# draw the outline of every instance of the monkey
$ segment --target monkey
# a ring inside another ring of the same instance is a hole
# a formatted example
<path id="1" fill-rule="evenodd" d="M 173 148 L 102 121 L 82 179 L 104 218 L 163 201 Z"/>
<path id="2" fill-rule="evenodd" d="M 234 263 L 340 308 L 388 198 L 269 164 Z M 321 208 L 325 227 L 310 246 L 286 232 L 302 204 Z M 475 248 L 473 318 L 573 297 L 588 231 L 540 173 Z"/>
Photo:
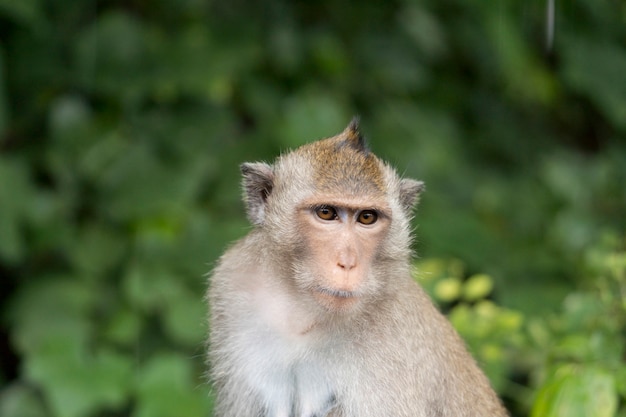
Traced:
<path id="1" fill-rule="evenodd" d="M 209 305 L 208 361 L 215 398 L 215 417 L 463 417 L 507 416 L 507 412 L 485 376 L 448 320 L 443 316 L 411 274 L 412 212 L 424 188 L 424 182 L 400 177 L 393 168 L 368 149 L 356 118 L 340 134 L 309 143 L 279 156 L 272 164 L 259 162 L 241 164 L 246 212 L 252 226 L 248 234 L 227 250 L 218 261 L 210 277 L 206 300 Z"/>

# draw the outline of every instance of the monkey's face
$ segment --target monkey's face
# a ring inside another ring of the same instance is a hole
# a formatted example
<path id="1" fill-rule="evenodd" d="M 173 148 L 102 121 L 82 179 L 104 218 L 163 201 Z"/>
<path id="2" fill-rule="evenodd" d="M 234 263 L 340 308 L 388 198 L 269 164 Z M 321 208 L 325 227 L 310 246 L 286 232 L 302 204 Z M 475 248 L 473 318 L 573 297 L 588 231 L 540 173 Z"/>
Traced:
<path id="1" fill-rule="evenodd" d="M 308 293 L 322 306 L 331 311 L 348 311 L 372 296 L 380 295 L 387 283 L 390 269 L 398 265 L 405 265 L 410 253 L 409 219 L 411 210 L 423 185 L 417 181 L 399 178 L 394 170 L 379 159 L 367 148 L 354 120 L 343 132 L 336 136 L 305 145 L 280 157 L 271 165 L 263 163 L 242 164 L 242 171 L 248 217 L 262 232 L 268 245 L 264 252 L 272 269 L 291 282 L 300 290 Z"/>
<path id="2" fill-rule="evenodd" d="M 373 265 L 379 256 L 380 247 L 385 240 L 391 221 L 391 210 L 384 202 L 363 198 L 348 198 L 344 196 L 317 196 L 312 200 L 303 202 L 297 211 L 297 222 L 299 234 L 301 238 L 301 259 L 296 260 L 296 285 L 306 291 L 320 304 L 328 310 L 343 311 L 352 308 L 363 299 L 375 292 L 382 283 L 375 277 Z"/>

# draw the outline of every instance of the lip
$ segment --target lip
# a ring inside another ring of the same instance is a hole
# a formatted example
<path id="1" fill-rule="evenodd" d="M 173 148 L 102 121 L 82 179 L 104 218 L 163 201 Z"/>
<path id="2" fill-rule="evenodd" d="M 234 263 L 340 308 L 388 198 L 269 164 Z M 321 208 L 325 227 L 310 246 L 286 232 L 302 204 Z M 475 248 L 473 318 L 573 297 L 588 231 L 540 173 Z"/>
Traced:
<path id="1" fill-rule="evenodd" d="M 341 299 L 347 299 L 358 298 L 360 294 L 356 291 L 339 290 L 323 287 L 316 287 L 315 291 L 323 295 Z"/>

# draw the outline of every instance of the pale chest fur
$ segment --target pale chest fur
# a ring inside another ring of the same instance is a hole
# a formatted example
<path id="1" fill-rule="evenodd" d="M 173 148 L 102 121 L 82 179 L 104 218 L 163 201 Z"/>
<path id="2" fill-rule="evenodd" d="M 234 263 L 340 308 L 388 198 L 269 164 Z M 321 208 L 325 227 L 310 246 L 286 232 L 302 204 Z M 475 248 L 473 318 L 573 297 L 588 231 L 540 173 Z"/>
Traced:
<path id="1" fill-rule="evenodd" d="M 262 279 L 255 280 L 255 284 L 246 288 L 239 288 L 240 302 L 238 309 L 241 316 L 240 323 L 248 323 L 230 336 L 235 339 L 235 354 L 241 366 L 241 377 L 252 392 L 256 394 L 262 402 L 268 417 L 324 417 L 333 408 L 335 391 L 328 375 L 328 370 L 324 360 L 328 346 L 320 340 L 316 330 L 315 320 L 307 314 L 282 290 Z"/>

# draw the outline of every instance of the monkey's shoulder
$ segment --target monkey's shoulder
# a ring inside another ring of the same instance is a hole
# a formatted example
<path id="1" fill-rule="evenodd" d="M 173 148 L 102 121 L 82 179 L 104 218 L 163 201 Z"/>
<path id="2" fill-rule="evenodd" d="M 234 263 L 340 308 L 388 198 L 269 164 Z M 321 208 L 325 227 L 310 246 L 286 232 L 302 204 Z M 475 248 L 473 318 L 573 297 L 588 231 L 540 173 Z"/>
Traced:
<path id="1" fill-rule="evenodd" d="M 259 267 L 262 262 L 262 256 L 255 241 L 255 237 L 253 233 L 249 233 L 248 235 L 232 243 L 225 251 L 217 261 L 216 265 L 210 275 L 210 284 L 214 286 L 221 281 L 231 281 L 237 277 L 253 274 Z"/>

